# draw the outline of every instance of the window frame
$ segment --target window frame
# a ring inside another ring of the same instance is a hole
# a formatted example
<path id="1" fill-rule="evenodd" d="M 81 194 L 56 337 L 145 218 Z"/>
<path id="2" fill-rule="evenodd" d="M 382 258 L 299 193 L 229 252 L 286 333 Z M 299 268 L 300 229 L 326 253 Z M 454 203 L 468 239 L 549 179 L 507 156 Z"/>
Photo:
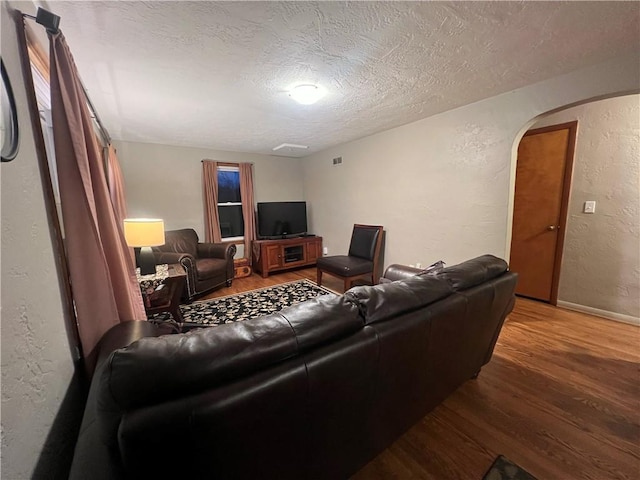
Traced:
<path id="1" fill-rule="evenodd" d="M 239 164 L 233 163 L 229 163 L 219 162 L 217 168 L 216 174 L 222 171 L 226 171 L 239 172 Z M 244 216 L 243 219 L 243 236 L 226 237 L 222 237 L 222 232 L 220 232 L 221 236 L 222 243 L 229 243 L 239 245 L 244 244 Z M 243 207 L 243 202 L 242 195 L 240 192 L 240 202 L 226 202 L 220 203 L 216 198 L 216 208 L 228 206 L 238 206 Z M 219 209 L 218 211 L 218 215 L 220 218 Z"/>

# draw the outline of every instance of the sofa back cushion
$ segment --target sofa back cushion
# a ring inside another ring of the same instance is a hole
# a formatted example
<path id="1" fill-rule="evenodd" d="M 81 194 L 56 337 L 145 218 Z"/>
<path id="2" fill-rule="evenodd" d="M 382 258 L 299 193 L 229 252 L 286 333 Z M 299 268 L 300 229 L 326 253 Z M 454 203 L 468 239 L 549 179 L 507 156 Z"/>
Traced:
<path id="1" fill-rule="evenodd" d="M 102 375 L 102 402 L 104 409 L 112 411 L 123 411 L 140 406 L 172 399 L 202 391 L 251 374 L 298 355 L 301 351 L 351 333 L 363 328 L 357 306 L 342 296 L 328 295 L 289 307 L 276 314 L 177 335 L 167 335 L 155 338 L 145 338 L 113 353 Z"/>
<path id="2" fill-rule="evenodd" d="M 464 262 L 460 264 L 445 268 L 432 275 L 440 279 L 446 280 L 455 291 L 463 290 L 483 283 L 499 276 L 506 272 L 508 268 L 506 261 L 492 255 L 484 255 Z"/>
<path id="3" fill-rule="evenodd" d="M 286 319 L 295 333 L 298 350 L 301 352 L 355 332 L 363 328 L 363 321 L 359 314 L 358 305 L 350 298 L 340 295 L 323 295 L 292 306 L 279 311 L 279 315 Z"/>
<path id="4" fill-rule="evenodd" d="M 386 320 L 404 313 L 410 312 L 426 306 L 453 293 L 453 289 L 447 281 L 431 276 L 416 276 L 405 280 L 372 286 L 363 286 L 355 287 L 346 292 L 345 296 L 358 304 L 365 323 L 370 324 Z"/>
<path id="5" fill-rule="evenodd" d="M 165 232 L 165 244 L 158 247 L 154 247 L 154 251 L 167 252 L 187 253 L 197 259 L 197 247 L 199 240 L 197 234 L 194 229 L 181 229 L 179 230 L 171 230 Z"/>

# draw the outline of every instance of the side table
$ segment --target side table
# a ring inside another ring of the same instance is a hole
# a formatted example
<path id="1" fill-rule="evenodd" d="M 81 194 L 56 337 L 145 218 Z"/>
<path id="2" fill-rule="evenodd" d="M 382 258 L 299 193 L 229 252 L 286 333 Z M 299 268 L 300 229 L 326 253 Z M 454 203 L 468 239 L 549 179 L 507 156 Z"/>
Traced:
<path id="1" fill-rule="evenodd" d="M 138 271 L 138 280 L 142 290 L 145 309 L 147 316 L 166 312 L 170 313 L 180 330 L 184 320 L 180 311 L 179 304 L 186 281 L 186 272 L 182 266 L 178 264 L 172 264 L 168 265 L 158 265 L 156 275 L 150 275 L 140 276 Z"/>

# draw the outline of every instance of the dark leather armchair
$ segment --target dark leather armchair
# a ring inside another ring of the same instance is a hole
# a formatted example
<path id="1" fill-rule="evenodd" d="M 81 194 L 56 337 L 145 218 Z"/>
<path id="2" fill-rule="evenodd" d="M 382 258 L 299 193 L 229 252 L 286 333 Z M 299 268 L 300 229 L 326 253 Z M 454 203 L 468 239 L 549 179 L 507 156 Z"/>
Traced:
<path id="1" fill-rule="evenodd" d="M 382 226 L 365 225 L 355 224 L 353 230 L 348 255 L 331 256 L 318 258 L 317 263 L 317 285 L 321 285 L 323 272 L 342 278 L 344 282 L 344 291 L 348 290 L 356 279 L 364 278 L 375 284 L 380 275 L 379 269 L 380 265 L 381 248 L 384 234 Z"/>
<path id="2" fill-rule="evenodd" d="M 166 263 L 170 264 L 177 263 L 181 264 L 187 272 L 185 297 L 189 300 L 210 290 L 223 285 L 230 286 L 234 277 L 234 262 L 233 258 L 236 252 L 236 245 L 226 243 L 200 243 L 197 234 L 194 229 L 182 229 L 165 232 L 165 244 L 158 247 L 153 247 L 155 258 L 158 264 Z"/>

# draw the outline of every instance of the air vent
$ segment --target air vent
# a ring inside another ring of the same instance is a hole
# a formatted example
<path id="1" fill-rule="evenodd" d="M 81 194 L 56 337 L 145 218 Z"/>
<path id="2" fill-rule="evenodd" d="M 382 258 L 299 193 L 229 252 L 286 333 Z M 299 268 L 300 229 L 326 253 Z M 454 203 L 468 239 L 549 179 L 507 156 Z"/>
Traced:
<path id="1" fill-rule="evenodd" d="M 342 157 L 341 156 L 339 157 L 333 158 L 333 166 L 337 166 L 342 165 L 343 161 Z"/>

